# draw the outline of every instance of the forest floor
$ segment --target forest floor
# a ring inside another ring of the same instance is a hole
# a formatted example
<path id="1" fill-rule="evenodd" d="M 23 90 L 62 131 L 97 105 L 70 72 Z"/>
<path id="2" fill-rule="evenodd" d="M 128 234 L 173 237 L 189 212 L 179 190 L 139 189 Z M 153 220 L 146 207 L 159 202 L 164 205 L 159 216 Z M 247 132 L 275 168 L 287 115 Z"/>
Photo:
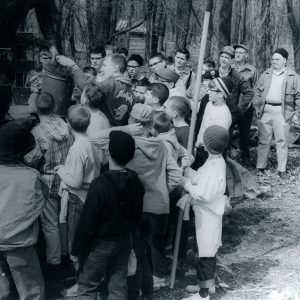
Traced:
<path id="1" fill-rule="evenodd" d="M 261 185 L 269 185 L 271 189 L 268 196 L 267 194 L 251 200 L 246 199 L 237 204 L 231 211 L 224 216 L 223 235 L 223 245 L 220 249 L 218 255 L 217 284 L 216 293 L 211 296 L 211 300 L 245 300 L 249 299 L 266 300 L 273 291 L 280 293 L 284 290 L 291 295 L 294 291 L 298 295 L 291 298 L 286 297 L 273 299 L 292 300 L 300 299 L 299 289 L 300 285 L 300 179 L 300 150 L 291 148 L 289 158 L 288 167 L 289 179 L 281 179 L 275 172 L 276 158 L 274 150 L 270 160 L 270 169 L 264 174 L 256 174 L 255 169 L 249 169 Z M 191 264 L 189 274 L 178 271 L 174 290 L 167 287 L 156 290 L 154 296 L 154 300 L 178 300 L 189 295 L 186 289 L 187 285 L 197 284 L 197 280 Z M 62 300 L 67 298 L 58 297 L 55 291 L 71 286 L 74 282 L 74 277 L 69 277 L 59 282 L 47 283 L 48 299 Z"/>

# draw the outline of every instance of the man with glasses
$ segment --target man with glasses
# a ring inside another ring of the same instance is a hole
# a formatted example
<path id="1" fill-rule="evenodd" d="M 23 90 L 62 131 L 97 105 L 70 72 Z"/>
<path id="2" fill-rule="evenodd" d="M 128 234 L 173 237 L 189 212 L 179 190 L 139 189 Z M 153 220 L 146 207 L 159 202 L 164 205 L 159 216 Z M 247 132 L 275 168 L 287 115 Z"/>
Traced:
<path id="1" fill-rule="evenodd" d="M 234 62 L 232 66 L 233 69 L 240 73 L 241 76 L 247 81 L 253 91 L 258 79 L 258 73 L 255 67 L 247 63 L 248 57 L 248 47 L 242 44 L 238 44 L 233 46 L 235 50 L 235 57 Z M 253 110 L 254 112 L 253 106 L 251 101 L 248 109 L 243 115 L 241 122 L 239 122 L 240 144 L 241 151 L 243 155 L 242 159 L 245 165 L 249 165 L 250 153 L 249 146 L 250 134 L 250 130 L 253 117 Z"/>
<path id="2" fill-rule="evenodd" d="M 106 54 L 105 50 L 103 46 L 97 46 L 91 51 L 90 56 L 91 67 L 95 68 L 97 72 L 98 74 L 100 70 L 103 62 L 103 60 L 106 55 Z"/>
<path id="3" fill-rule="evenodd" d="M 136 54 L 132 54 L 129 58 L 127 62 L 127 73 L 131 80 L 134 79 L 138 80 L 142 80 L 145 77 L 141 71 L 142 71 L 142 67 L 144 63 L 144 61 L 142 57 L 140 55 Z"/>
<path id="4" fill-rule="evenodd" d="M 150 75 L 149 80 L 150 83 L 157 82 L 157 71 L 161 69 L 166 67 L 166 61 L 164 56 L 160 53 L 155 53 L 151 55 L 149 59 L 149 67 L 152 74 Z"/>
<path id="5" fill-rule="evenodd" d="M 288 52 L 283 48 L 278 48 L 273 52 L 272 61 L 272 67 L 266 70 L 260 77 L 257 84 L 253 101 L 254 107 L 256 111 L 258 119 L 258 133 L 259 141 L 257 163 L 256 167 L 260 171 L 264 171 L 267 167 L 270 150 L 271 141 L 274 135 L 277 158 L 278 165 L 277 170 L 280 177 L 287 178 L 286 167 L 288 156 L 288 136 L 290 124 L 293 120 L 298 121 L 298 117 L 300 112 L 300 80 L 299 75 L 292 70 L 286 67 Z"/>

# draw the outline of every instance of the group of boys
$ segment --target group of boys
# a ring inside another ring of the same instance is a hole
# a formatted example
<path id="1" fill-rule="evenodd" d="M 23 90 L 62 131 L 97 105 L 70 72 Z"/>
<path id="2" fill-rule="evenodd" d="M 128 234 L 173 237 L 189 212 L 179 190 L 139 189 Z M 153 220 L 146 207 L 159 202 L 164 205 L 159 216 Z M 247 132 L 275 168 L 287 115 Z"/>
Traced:
<path id="1" fill-rule="evenodd" d="M 0 185 L 4 200 L 0 204 L 1 214 L 0 225 L 0 298 L 10 299 L 10 284 L 6 274 L 10 272 L 21 299 L 44 299 L 44 285 L 37 257 L 34 248 L 38 238 L 38 222 L 45 237 L 47 265 L 44 270 L 55 273 L 60 271 L 63 255 L 69 256 L 78 272 L 77 284 L 70 290 L 81 299 L 96 299 L 100 282 L 105 281 L 109 299 L 153 299 L 154 285 L 160 283 L 160 275 L 165 274 L 166 248 L 168 243 L 173 244 L 170 235 L 175 205 L 184 189 L 188 194 L 179 201 L 179 206 L 193 206 L 198 254 L 196 268 L 200 287 L 199 292 L 186 299 L 209 299 L 209 290 L 213 288 L 216 269 L 216 254 L 221 243 L 222 218 L 228 193 L 226 189 L 226 160 L 230 147 L 230 138 L 234 125 L 238 124 L 240 133 L 244 132 L 241 139 L 241 151 L 244 161 L 250 160 L 249 133 L 253 112 L 265 92 L 263 73 L 253 100 L 257 74 L 255 69 L 240 58 L 247 50 L 245 45 L 225 46 L 220 53 L 220 67 L 216 71 L 214 61 L 205 61 L 202 77 L 201 102 L 198 112 L 195 137 L 195 159 L 188 157 L 189 116 L 196 76 L 186 65 L 190 53 L 185 49 L 180 49 L 176 52 L 174 65 L 167 66 L 164 57 L 158 52 L 149 58 L 150 76 L 143 67 L 144 59 L 135 53 L 127 59 L 127 51 L 104 56 L 106 52 L 98 48 L 100 55 L 91 55 L 92 66 L 82 70 L 73 60 L 61 55 L 56 57 L 56 62 L 68 69 L 77 88 L 75 99 L 77 103 L 71 106 L 65 119 L 55 113 L 55 100 L 50 93 L 38 93 L 34 105 L 38 121 L 37 125 L 27 121 L 12 121 L 0 127 Z M 288 75 L 288 86 L 290 99 L 298 110 L 299 90 L 299 78 L 284 70 L 278 73 L 274 65 L 273 75 L 277 83 Z M 275 100 L 276 89 L 271 78 L 272 93 L 268 93 L 266 106 L 278 107 L 270 100 Z M 283 153 L 282 137 L 278 137 L 278 126 L 274 131 L 278 153 Z M 135 256 L 137 261 L 136 271 L 128 277 L 128 264 Z M 287 54 L 281 49 L 277 49 L 273 55 L 274 59 Z M 182 246 L 180 258 L 184 260 L 187 249 Z M 267 125 L 272 113 L 266 122 L 263 108 L 261 122 Z M 186 240 L 190 230 L 184 230 L 182 241 Z M 67 228 L 66 237 L 61 233 Z M 260 145 L 264 144 L 260 134 Z M 297 96 L 292 101 L 292 93 Z"/>

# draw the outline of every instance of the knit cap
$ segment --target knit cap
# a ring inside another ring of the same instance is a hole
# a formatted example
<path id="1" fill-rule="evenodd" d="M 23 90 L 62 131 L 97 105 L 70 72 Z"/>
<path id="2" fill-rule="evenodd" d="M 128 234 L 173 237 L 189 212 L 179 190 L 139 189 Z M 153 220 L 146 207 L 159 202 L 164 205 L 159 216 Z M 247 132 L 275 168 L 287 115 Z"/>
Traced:
<path id="1" fill-rule="evenodd" d="M 220 54 L 225 53 L 229 55 L 233 58 L 235 54 L 235 49 L 233 47 L 229 46 L 225 46 L 222 50 Z"/>
<path id="2" fill-rule="evenodd" d="M 281 54 L 280 55 L 286 59 L 288 58 L 288 52 L 283 48 L 279 48 L 277 49 L 273 52 L 273 56 L 275 53 Z"/>
<path id="3" fill-rule="evenodd" d="M 175 72 L 168 68 L 162 68 L 158 70 L 157 69 L 156 73 L 158 76 L 163 78 L 169 81 L 174 83 L 175 85 L 178 80 L 180 76 Z"/>
<path id="4" fill-rule="evenodd" d="M 130 115 L 132 117 L 137 120 L 145 122 L 151 121 L 152 120 L 154 111 L 152 107 L 148 105 L 140 103 L 136 103 L 132 108 Z"/>
<path id="5" fill-rule="evenodd" d="M 217 77 L 219 77 L 219 71 L 217 70 L 206 70 L 202 76 L 202 80 L 206 79 L 211 80 L 212 80 Z"/>
<path id="6" fill-rule="evenodd" d="M 225 98 L 229 98 L 228 97 L 231 93 L 233 88 L 233 84 L 232 79 L 228 76 L 222 78 L 220 77 L 214 78 L 213 81 L 216 85 L 220 91 L 221 91 Z"/>
<path id="7" fill-rule="evenodd" d="M 125 165 L 133 158 L 135 151 L 135 142 L 134 138 L 127 133 L 120 131 L 112 131 L 109 136 L 110 140 L 109 141 L 109 152 L 114 161 L 121 165 Z"/>
<path id="8" fill-rule="evenodd" d="M 221 154 L 226 146 L 227 146 L 229 137 L 228 132 L 224 127 L 217 125 L 212 125 L 205 130 L 203 137 L 203 141 L 206 148 L 209 153 L 214 154 Z"/>

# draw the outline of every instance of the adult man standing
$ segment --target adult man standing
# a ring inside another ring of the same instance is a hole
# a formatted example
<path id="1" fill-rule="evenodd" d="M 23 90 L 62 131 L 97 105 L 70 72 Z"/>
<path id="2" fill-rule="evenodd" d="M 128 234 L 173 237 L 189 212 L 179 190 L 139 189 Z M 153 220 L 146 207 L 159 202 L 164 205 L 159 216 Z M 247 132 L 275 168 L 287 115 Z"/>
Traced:
<path id="1" fill-rule="evenodd" d="M 98 73 L 99 73 L 101 66 L 103 62 L 103 60 L 106 55 L 106 53 L 104 47 L 99 45 L 100 46 L 97 46 L 91 51 L 90 56 L 91 67 L 95 68 L 97 72 Z"/>
<path id="2" fill-rule="evenodd" d="M 195 74 L 187 65 L 187 63 L 190 57 L 190 52 L 186 49 L 177 49 L 174 59 L 174 64 L 168 67 L 174 71 L 180 76 L 178 82 L 177 80 L 177 85 L 182 85 L 185 87 L 187 96 L 190 98 L 192 97 L 192 92 L 195 80 Z"/>
<path id="3" fill-rule="evenodd" d="M 151 74 L 149 78 L 149 82 L 152 83 L 157 82 L 157 73 L 156 75 L 157 70 L 161 69 L 166 67 L 166 61 L 164 56 L 160 53 L 155 53 L 151 55 L 149 59 L 149 67 L 152 74 Z"/>
<path id="4" fill-rule="evenodd" d="M 300 113 L 300 80 L 299 75 L 292 70 L 286 67 L 288 52 L 283 48 L 278 48 L 273 52 L 272 61 L 272 67 L 266 70 L 260 77 L 255 90 L 255 94 L 253 102 L 259 121 L 258 126 L 259 144 L 258 148 L 257 169 L 262 170 L 266 169 L 270 150 L 270 146 L 273 135 L 275 139 L 276 150 L 278 166 L 277 169 L 279 176 L 285 177 L 288 154 L 288 142 L 289 124 L 292 119 L 296 117 L 295 112 Z"/>
<path id="5" fill-rule="evenodd" d="M 1 35 L 0 44 L 0 124 L 4 119 L 5 115 L 7 112 L 12 99 L 12 87 L 14 82 L 15 72 L 15 53 L 17 29 L 19 25 L 25 18 L 30 9 L 35 8 L 35 12 L 42 32 L 47 41 L 53 58 L 58 54 L 55 44 L 55 33 L 57 32 L 56 19 L 58 15 L 57 9 L 54 0 L 16 0 L 12 1 L 1 1 L 0 18 L 0 37 Z"/>
<path id="6" fill-rule="evenodd" d="M 243 78 L 247 81 L 253 91 L 258 79 L 258 73 L 255 67 L 247 63 L 248 55 L 248 48 L 242 44 L 238 44 L 233 46 L 235 50 L 235 56 L 234 63 L 232 66 L 232 68 L 241 74 Z M 249 164 L 250 154 L 249 145 L 251 122 L 252 124 L 253 113 L 254 109 L 253 108 L 252 101 L 248 108 L 239 122 L 239 128 L 240 148 L 243 155 L 242 158 L 245 164 Z"/>
<path id="7" fill-rule="evenodd" d="M 220 62 L 219 71 L 219 76 L 224 77 L 228 76 L 231 77 L 234 86 L 231 94 L 226 104 L 229 108 L 231 112 L 232 116 L 232 123 L 231 130 L 234 125 L 238 124 L 240 135 L 241 137 L 244 128 L 241 125 L 244 119 L 244 115 L 250 107 L 254 93 L 249 84 L 243 77 L 239 72 L 232 68 L 235 50 L 230 46 L 225 46 L 222 50 L 220 55 L 219 64 Z M 242 158 L 246 158 L 250 156 L 249 152 L 249 148 L 247 149 L 240 145 L 241 154 Z"/>
<path id="8" fill-rule="evenodd" d="M 102 94 L 102 101 L 100 109 L 106 116 L 111 126 L 118 126 L 127 125 L 130 111 L 134 100 L 134 96 L 129 78 L 123 76 L 127 66 L 126 60 L 124 56 L 119 54 L 114 54 L 111 56 L 107 56 L 104 60 L 101 69 L 101 76 L 103 77 L 103 81 L 99 83 Z M 71 67 L 71 73 L 75 83 L 79 88 L 83 90 L 86 84 L 89 83 L 89 79 L 85 75 L 72 59 L 61 55 L 62 56 L 57 56 L 57 62 L 63 66 Z"/>

